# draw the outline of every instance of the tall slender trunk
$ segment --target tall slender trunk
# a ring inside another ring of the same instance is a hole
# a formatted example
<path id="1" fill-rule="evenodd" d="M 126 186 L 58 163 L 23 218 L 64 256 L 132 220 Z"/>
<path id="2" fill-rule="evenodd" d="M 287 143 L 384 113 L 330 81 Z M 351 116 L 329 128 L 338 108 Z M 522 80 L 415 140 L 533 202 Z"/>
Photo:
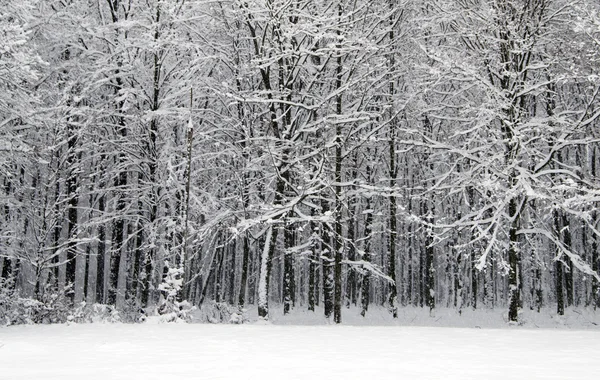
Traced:
<path id="1" fill-rule="evenodd" d="M 555 270 L 556 290 L 557 312 L 558 315 L 564 315 L 565 307 L 564 301 L 563 284 L 563 265 L 561 261 L 557 260 L 555 263 Z"/>
<path id="2" fill-rule="evenodd" d="M 230 258 L 228 266 L 229 266 L 229 272 L 228 274 L 229 278 L 229 282 L 227 291 L 228 297 L 228 303 L 231 305 L 235 305 L 235 289 L 236 267 L 236 258 L 237 244 L 235 239 L 231 241 L 229 252 L 229 256 Z"/>
<path id="3" fill-rule="evenodd" d="M 427 242 L 423 242 L 419 249 L 419 259 L 418 257 L 419 262 L 418 283 L 419 307 L 423 307 L 426 303 L 425 287 L 427 275 L 426 267 L 425 252 Z M 421 212 L 423 212 L 423 208 L 424 206 L 423 202 L 421 202 Z"/>
<path id="4" fill-rule="evenodd" d="M 277 236 L 277 231 L 272 225 L 267 228 L 267 234 L 264 240 L 264 244 L 262 254 L 260 260 L 260 266 L 258 290 L 258 314 L 260 318 L 268 319 L 269 311 L 269 291 L 273 254 Z"/>
<path id="5" fill-rule="evenodd" d="M 429 210 L 426 204 L 425 206 L 426 220 L 428 225 L 426 228 L 426 232 L 424 252 L 424 278 L 423 291 L 425 299 L 425 305 L 432 311 L 435 307 L 436 302 L 435 283 L 435 275 L 436 275 L 434 263 L 433 231 L 431 226 L 433 222 L 432 213 L 433 215 L 434 210 Z"/>
<path id="6" fill-rule="evenodd" d="M 460 314 L 462 310 L 464 305 L 463 288 L 463 277 L 466 271 L 462 271 L 463 266 L 462 259 L 462 252 L 458 249 L 456 249 L 459 241 L 459 235 L 460 234 L 456 233 L 453 247 L 452 251 L 453 269 L 454 267 L 453 274 L 454 300 L 454 307 L 458 309 Z"/>
<path id="7" fill-rule="evenodd" d="M 190 87 L 190 112 L 186 134 L 186 164 L 184 176 L 185 186 L 183 213 L 184 213 L 183 240 L 180 256 L 180 265 L 184 270 L 183 275 L 184 279 L 182 287 L 175 299 L 180 301 L 185 298 L 190 298 L 191 277 L 192 263 L 188 263 L 186 271 L 186 261 L 188 260 L 189 232 L 190 209 L 191 189 L 192 166 L 194 134 L 193 113 L 193 89 Z"/>
<path id="8" fill-rule="evenodd" d="M 147 146 L 147 152 L 149 160 L 148 167 L 148 187 L 150 190 L 150 212 L 148 220 L 148 227 L 154 230 L 157 229 L 156 222 L 159 210 L 160 190 L 160 186 L 157 180 L 158 163 L 159 157 L 158 146 L 159 124 L 157 117 L 153 117 L 149 126 Z M 144 261 L 144 271 L 145 277 L 142 301 L 143 306 L 146 307 L 156 300 L 157 296 L 153 282 L 155 269 L 160 272 L 162 264 L 158 265 L 157 260 L 156 241 L 149 241 L 151 248 L 147 249 Z M 157 52 L 153 54 L 153 85 L 151 111 L 158 111 L 160 107 L 160 87 L 162 67 L 161 60 Z M 157 24 L 161 21 L 161 7 L 159 3 L 156 8 L 155 19 Z M 160 37 L 160 31 L 158 25 L 154 32 L 154 41 L 157 42 Z"/>
<path id="9" fill-rule="evenodd" d="M 520 300 L 520 286 L 518 282 L 519 276 L 519 258 L 518 247 L 517 228 L 518 230 L 517 201 L 514 197 L 509 202 L 509 216 L 512 220 L 509 232 L 509 246 L 508 250 L 509 270 L 508 278 L 509 294 L 509 310 L 508 317 L 510 322 L 517 322 L 518 318 L 518 312 Z"/>
<path id="10" fill-rule="evenodd" d="M 434 218 L 433 216 L 435 212 L 434 205 L 434 197 L 430 200 L 426 198 L 421 201 L 422 214 L 425 222 L 425 227 L 424 246 L 422 250 L 424 255 L 422 263 L 423 267 L 422 278 L 422 297 L 426 306 L 432 311 L 435 307 L 436 300 L 435 287 L 435 271 L 433 239 L 434 233 L 433 228 Z M 424 132 L 426 136 L 433 139 L 433 126 L 428 116 L 425 114 L 424 125 Z M 433 161 L 431 159 L 429 152 L 426 154 L 427 168 L 431 177 L 435 170 Z M 426 186 L 428 186 L 430 180 L 426 179 Z"/>
<path id="11" fill-rule="evenodd" d="M 284 254 L 283 302 L 284 310 L 284 314 L 288 314 L 295 303 L 295 284 L 294 261 L 294 255 L 289 249 L 295 245 L 295 236 L 293 226 L 285 223 L 284 228 L 284 247 L 286 247 Z"/>
<path id="12" fill-rule="evenodd" d="M 396 265 L 397 257 L 396 253 L 397 229 L 397 202 L 396 195 L 392 194 L 390 197 L 389 212 L 389 237 L 388 254 L 388 275 L 392 281 L 390 284 L 390 290 L 388 296 L 388 302 L 393 318 L 398 318 L 398 312 L 397 290 L 396 271 Z M 395 149 L 396 140 L 394 123 L 390 123 L 389 149 L 390 161 L 390 189 L 395 192 L 397 172 L 395 157 L 396 154 Z"/>
<path id="13" fill-rule="evenodd" d="M 347 198 L 348 220 L 347 232 L 348 250 L 348 260 L 352 262 L 356 261 L 357 257 L 356 246 L 356 197 L 352 196 Z M 357 286 L 356 271 L 353 265 L 348 267 L 346 290 L 346 304 L 349 308 L 350 304 L 357 305 Z M 355 163 L 352 178 L 357 178 L 357 174 L 356 169 L 358 165 L 356 155 L 355 156 Z M 357 188 L 352 185 L 352 192 Z"/>
<path id="14" fill-rule="evenodd" d="M 58 293 L 64 291 L 60 287 L 59 274 L 60 260 L 60 250 L 59 248 L 62 230 L 62 221 L 60 201 L 61 191 L 60 181 L 56 181 L 54 197 L 55 206 L 54 209 L 55 218 L 54 222 L 55 224 L 52 235 L 53 235 L 53 256 L 52 263 L 53 267 L 50 274 L 49 278 Z M 57 153 L 57 158 L 60 158 L 58 152 Z"/>
<path id="15" fill-rule="evenodd" d="M 240 308 L 244 307 L 246 298 L 246 292 L 248 280 L 249 264 L 250 249 L 249 244 L 248 232 L 245 232 L 242 240 L 242 257 L 241 272 L 240 287 L 238 299 L 238 305 Z"/>
<path id="16" fill-rule="evenodd" d="M 124 249 L 123 245 L 126 228 L 126 223 L 124 213 L 126 206 L 125 192 L 127 188 L 128 176 L 125 168 L 127 160 L 126 153 L 122 150 L 119 152 L 115 163 L 118 169 L 118 173 L 114 181 L 116 203 L 115 212 L 117 218 L 113 223 L 111 236 L 112 240 L 110 251 L 111 255 L 110 260 L 110 274 L 107 298 L 107 303 L 111 305 L 116 305 L 119 280 L 119 269 L 121 266 L 122 253 Z M 128 140 L 128 133 L 127 124 L 125 118 L 125 99 L 117 101 L 115 105 L 116 117 L 116 130 L 118 138 L 121 143 L 126 144 Z M 121 92 L 125 87 L 122 70 L 123 62 L 122 58 L 117 57 L 117 67 L 114 71 L 114 93 L 115 97 L 121 97 Z M 109 2 L 113 24 L 119 23 L 119 0 L 109 0 Z M 114 40 L 118 45 L 118 35 Z M 117 28 L 116 33 L 121 33 Z"/>
<path id="17" fill-rule="evenodd" d="M 281 144 L 288 144 L 290 136 L 281 133 L 286 128 L 280 128 L 279 116 L 277 112 L 277 104 L 271 84 L 271 66 L 258 68 L 263 88 L 267 95 L 269 119 L 268 127 L 277 141 L 277 145 L 282 148 L 281 157 L 275 166 L 275 171 L 278 176 L 276 183 L 274 205 L 281 206 L 285 199 L 285 191 L 290 179 L 290 170 L 288 161 L 290 152 L 288 147 Z M 268 303 L 272 261 L 277 240 L 278 230 L 274 223 L 268 226 L 268 234 L 265 240 L 262 254 L 260 258 L 260 273 L 258 291 L 258 314 L 260 318 L 268 319 L 269 308 Z M 261 38 L 255 26 L 253 16 L 246 13 L 246 24 L 249 30 L 256 57 L 264 57 L 264 52 L 261 45 Z M 286 64 L 283 54 L 277 61 L 279 69 L 279 90 L 285 89 L 289 90 L 290 84 L 283 80 L 283 69 Z M 290 102 L 279 102 L 283 114 L 285 127 L 291 127 Z M 279 45 L 283 49 L 280 27 L 276 22 L 271 30 Z M 274 222 L 281 222 L 282 216 L 278 216 Z"/>
<path id="18" fill-rule="evenodd" d="M 106 235 L 105 226 L 102 222 L 98 227 L 97 259 L 96 280 L 96 302 L 103 304 L 106 302 L 105 295 L 105 263 L 106 241 Z M 105 208 L 105 197 L 103 193 L 99 198 L 98 203 L 98 211 L 101 218 L 104 216 Z M 105 188 L 101 183 L 100 188 Z"/>
<path id="19" fill-rule="evenodd" d="M 282 222 L 282 216 L 276 217 L 273 224 L 268 227 L 268 234 L 264 244 L 263 253 L 261 257 L 261 266 L 259 282 L 259 289 L 258 312 L 259 318 L 268 319 L 269 309 L 268 303 L 269 297 L 272 263 L 276 246 L 278 231 L 276 223 Z M 287 155 L 284 149 L 282 162 L 277 169 L 279 175 L 276 184 L 274 206 L 281 206 L 284 200 L 286 185 L 289 181 L 289 170 L 286 166 L 287 162 Z M 273 119 L 271 124 L 277 124 Z M 285 217 L 283 222 L 285 226 Z"/>
<path id="20" fill-rule="evenodd" d="M 217 260 L 218 264 L 215 268 L 214 273 L 213 298 L 217 304 L 218 303 L 223 302 L 225 275 L 224 271 L 225 257 L 229 246 L 228 237 L 224 236 L 224 244 L 218 247 L 217 256 Z"/>
<path id="21" fill-rule="evenodd" d="M 142 221 L 138 221 L 136 234 L 135 245 L 133 252 L 133 262 L 131 266 L 130 296 L 134 298 L 137 306 L 139 307 L 138 302 L 141 302 L 141 294 L 144 288 L 144 280 L 141 275 L 142 262 L 144 255 L 143 251 L 144 239 L 144 230 Z M 140 211 L 142 208 L 142 203 L 138 201 L 138 207 Z"/>
<path id="22" fill-rule="evenodd" d="M 397 199 L 394 193 L 390 197 L 389 211 L 390 213 L 389 218 L 388 275 L 394 283 L 390 283 L 390 290 L 388 296 L 388 302 L 393 318 L 398 318 L 398 309 L 396 271 L 397 253 L 396 255 L 397 229 Z M 390 120 L 389 139 L 388 143 L 389 147 L 389 184 L 391 191 L 395 191 L 398 171 L 396 163 L 396 122 L 393 108 L 395 92 L 395 79 L 392 73 L 396 68 L 395 52 L 391 50 L 388 54 L 388 72 L 389 78 L 390 116 L 393 120 Z M 389 1 L 390 12 L 388 36 L 391 48 L 394 49 L 395 35 L 394 29 L 396 21 L 394 17 L 396 13 L 393 9 L 396 5 L 394 1 Z"/>
<path id="23" fill-rule="evenodd" d="M 121 265 L 122 253 L 124 250 L 123 244 L 126 225 L 123 213 L 126 206 L 126 201 L 123 192 L 127 184 L 127 174 L 121 167 L 114 186 L 117 190 L 116 214 L 118 215 L 117 220 L 113 223 L 111 253 L 110 273 L 108 294 L 107 301 L 109 305 L 116 305 L 119 277 L 119 269 Z M 127 135 L 124 125 L 122 125 L 121 133 L 124 139 Z M 122 152 L 119 156 L 119 163 L 124 163 L 125 157 Z"/>
<path id="24" fill-rule="evenodd" d="M 416 298 L 413 293 L 414 293 L 414 245 L 415 247 L 414 237 L 413 222 L 409 222 L 406 227 L 407 231 L 407 270 L 406 303 L 408 305 L 412 305 L 416 306 Z M 413 211 L 413 207 L 412 196 L 409 191 L 407 198 L 408 202 L 407 212 L 410 216 Z M 408 174 L 408 168 L 406 177 L 411 178 Z M 409 187 L 413 183 L 412 178 Z"/>
<path id="25" fill-rule="evenodd" d="M 323 285 L 323 294 L 324 314 L 326 318 L 330 318 L 333 312 L 334 294 L 334 273 L 333 268 L 334 262 L 332 250 L 331 233 L 329 225 L 326 223 L 322 223 L 321 228 L 321 252 Z M 322 204 L 322 214 L 325 215 L 329 212 L 329 205 L 327 200 L 323 199 Z"/>
<path id="26" fill-rule="evenodd" d="M 318 292 L 317 273 L 317 269 L 319 261 L 317 243 L 319 239 L 317 235 L 317 225 L 312 218 L 310 222 L 311 242 L 311 251 L 309 257 L 309 262 L 308 299 L 308 310 L 314 311 L 317 303 L 318 305 Z M 311 210 L 311 216 L 314 216 L 314 210 Z"/>
<path id="27" fill-rule="evenodd" d="M 367 211 L 364 224 L 364 247 L 362 260 L 368 265 L 371 261 L 371 251 L 372 229 L 372 225 L 373 217 L 371 207 L 371 199 L 367 197 L 365 206 Z M 361 293 L 361 307 L 362 305 L 361 315 L 364 317 L 367 313 L 370 301 L 370 280 L 371 274 L 370 269 L 365 267 L 363 269 Z M 369 178 L 370 176 L 370 167 L 366 168 Z"/>
<path id="28" fill-rule="evenodd" d="M 596 273 L 600 273 L 600 258 L 598 252 L 598 237 L 593 233 L 592 239 L 591 250 L 592 264 L 592 268 Z M 600 307 L 600 285 L 597 279 L 592 275 L 592 285 L 591 289 L 592 295 L 592 301 L 595 309 Z M 591 164 L 591 172 L 592 178 L 597 178 L 596 168 L 597 162 L 597 147 L 594 146 L 592 149 Z M 594 207 L 591 220 L 594 226 L 598 226 L 598 218 L 597 207 Z"/>
<path id="29" fill-rule="evenodd" d="M 343 258 L 342 245 L 342 209 L 343 205 L 342 198 L 342 162 L 343 158 L 342 153 L 342 124 L 338 121 L 335 128 L 336 133 L 335 144 L 335 200 L 335 210 L 334 214 L 335 220 L 334 225 L 335 233 L 333 241 L 334 257 L 334 322 L 340 324 L 342 319 L 341 313 L 342 307 L 342 262 Z M 343 57 L 341 51 L 341 42 L 338 42 L 337 48 L 339 49 L 337 58 L 336 69 L 336 89 L 338 92 L 336 99 L 336 115 L 342 116 L 342 94 L 341 89 L 342 85 L 343 65 Z M 338 16 L 341 20 L 343 13 L 342 3 L 338 1 Z M 338 41 L 341 41 L 341 28 L 337 28 L 337 33 Z"/>
<path id="30" fill-rule="evenodd" d="M 67 127 L 67 157 L 66 161 L 67 168 L 66 189 L 68 193 L 67 222 L 67 257 L 66 270 L 67 294 L 71 302 L 74 302 L 76 289 L 75 290 L 77 249 L 78 221 L 79 189 L 78 179 L 79 173 L 78 162 L 77 143 L 78 139 L 76 127 L 73 122 L 69 119 Z"/>
<path id="31" fill-rule="evenodd" d="M 362 259 L 366 264 L 362 269 L 361 294 L 361 314 L 364 318 L 368 310 L 369 305 L 371 301 L 370 297 L 371 273 L 369 266 L 372 260 L 371 253 L 373 213 L 370 195 L 365 198 L 365 209 L 364 213 L 365 215 L 363 235 L 363 239 L 364 243 Z M 370 183 L 372 179 L 372 172 L 371 165 L 369 162 L 365 169 L 365 174 L 366 180 Z M 370 156 L 370 149 L 367 149 L 367 155 Z"/>
<path id="32" fill-rule="evenodd" d="M 567 306 L 574 306 L 574 269 L 572 260 L 568 256 L 564 258 L 566 263 L 565 286 L 566 296 L 567 302 Z M 567 216 L 565 213 L 561 213 L 562 215 L 562 236 L 563 242 L 566 248 L 570 250 L 572 245 L 572 240 L 570 228 L 570 224 Z"/>

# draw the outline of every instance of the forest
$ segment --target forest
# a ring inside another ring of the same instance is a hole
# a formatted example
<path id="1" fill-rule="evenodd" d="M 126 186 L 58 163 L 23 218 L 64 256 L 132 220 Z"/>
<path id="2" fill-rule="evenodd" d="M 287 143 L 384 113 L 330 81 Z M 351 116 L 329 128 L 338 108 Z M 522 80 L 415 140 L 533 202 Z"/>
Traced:
<path id="1" fill-rule="evenodd" d="M 325 318 L 341 324 L 345 307 L 356 306 L 366 316 L 373 305 L 387 308 L 394 318 L 405 307 L 503 310 L 509 322 L 519 322 L 519 310 L 551 308 L 560 316 L 570 307 L 600 307 L 600 181 L 600 3 L 589 0 L 0 0 L 0 324 L 58 322 L 70 311 L 99 303 L 128 315 L 162 313 L 207 304 L 241 309 L 254 304 L 260 317 L 268 320 L 274 305 L 282 306 L 284 315 L 300 309 L 323 313 Z"/>

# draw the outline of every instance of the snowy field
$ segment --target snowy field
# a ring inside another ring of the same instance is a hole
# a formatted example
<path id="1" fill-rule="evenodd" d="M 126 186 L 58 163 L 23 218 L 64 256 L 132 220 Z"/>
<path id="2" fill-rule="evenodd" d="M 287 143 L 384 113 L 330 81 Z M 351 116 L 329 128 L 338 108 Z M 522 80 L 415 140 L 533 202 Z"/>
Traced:
<path id="1" fill-rule="evenodd" d="M 126 379 L 162 380 L 177 379 L 447 379 L 595 379 L 600 372 L 600 331 L 595 325 L 579 328 L 533 328 L 517 326 L 498 328 L 463 328 L 407 326 L 319 326 L 267 325 L 153 324 L 148 323 L 136 325 L 116 324 L 91 324 L 16 326 L 0 328 L 0 380 L 33 379 L 89 380 Z"/>

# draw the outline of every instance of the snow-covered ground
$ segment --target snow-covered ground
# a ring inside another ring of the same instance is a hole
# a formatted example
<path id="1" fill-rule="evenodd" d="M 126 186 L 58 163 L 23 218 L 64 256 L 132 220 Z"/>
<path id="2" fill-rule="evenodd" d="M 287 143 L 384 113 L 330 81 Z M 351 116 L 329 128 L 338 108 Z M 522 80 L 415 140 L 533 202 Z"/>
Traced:
<path id="1" fill-rule="evenodd" d="M 428 308 L 414 307 L 403 307 L 398 310 L 398 319 L 393 319 L 389 311 L 384 307 L 371 306 L 364 318 L 360 314 L 360 308 L 342 308 L 342 321 L 344 325 L 359 326 L 406 326 L 439 327 L 482 328 L 513 328 L 507 322 L 507 309 L 503 308 L 474 310 L 470 308 L 466 308 L 459 313 L 456 309 L 439 308 L 430 313 Z M 539 312 L 525 308 L 519 311 L 519 324 L 521 328 L 591 329 L 600 331 L 600 310 L 595 311 L 591 308 L 566 308 L 564 316 L 558 316 L 555 308 L 548 307 L 543 309 Z M 283 316 L 282 306 L 275 306 L 271 311 L 271 323 L 278 325 L 324 325 L 328 323 L 323 316 L 323 309 L 319 308 L 314 312 L 307 311 L 306 308 L 297 308 L 289 315 Z M 247 310 L 248 319 L 252 322 L 257 321 L 257 311 L 255 307 Z M 198 322 L 206 322 L 201 313 L 195 313 Z"/>
<path id="2" fill-rule="evenodd" d="M 315 326 L 247 324 L 243 325 L 177 324 L 89 324 L 18 326 L 0 328 L 0 380 L 33 379 L 88 380 L 145 379 L 373 379 L 595 379 L 600 372 L 600 331 L 597 326 L 586 322 L 560 328 L 542 328 L 499 325 L 507 328 L 481 328 L 398 326 Z M 431 324 L 440 323 L 446 315 L 435 323 L 437 317 L 428 317 Z"/>

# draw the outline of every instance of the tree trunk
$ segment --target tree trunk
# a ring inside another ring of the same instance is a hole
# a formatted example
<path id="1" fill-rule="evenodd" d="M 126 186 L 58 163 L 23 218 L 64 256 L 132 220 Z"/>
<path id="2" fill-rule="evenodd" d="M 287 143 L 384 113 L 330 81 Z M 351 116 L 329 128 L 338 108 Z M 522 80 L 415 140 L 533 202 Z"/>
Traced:
<path id="1" fill-rule="evenodd" d="M 111 305 L 116 305 L 119 277 L 119 269 L 121 265 L 121 257 L 124 250 L 123 246 L 125 230 L 125 222 L 123 214 L 125 207 L 125 201 L 123 193 L 115 195 L 117 196 L 117 205 L 116 209 L 117 219 L 113 225 L 112 235 L 111 256 L 109 285 L 107 302 Z M 127 184 L 127 173 L 121 170 L 115 182 L 115 187 L 121 191 L 122 191 Z M 121 154 L 120 162 L 124 160 L 124 156 Z"/>
<path id="2" fill-rule="evenodd" d="M 574 306 L 574 270 L 573 263 L 569 256 L 565 257 L 566 266 L 567 271 L 565 275 L 565 289 L 567 297 L 567 307 Z M 566 248 L 570 250 L 572 247 L 572 240 L 571 236 L 570 225 L 567 215 L 564 214 L 566 213 L 562 213 L 562 236 L 563 242 Z"/>
<path id="3" fill-rule="evenodd" d="M 508 318 L 510 322 L 517 322 L 518 318 L 518 311 L 520 300 L 520 287 L 518 281 L 519 275 L 518 271 L 519 267 L 518 239 L 517 236 L 517 200 L 513 197 L 509 202 L 509 216 L 512 220 L 509 232 L 509 246 L 508 250 L 509 270 L 508 278 L 509 294 L 509 309 Z"/>
<path id="4" fill-rule="evenodd" d="M 371 263 L 371 257 L 372 221 L 371 201 L 367 197 L 365 206 L 367 211 L 364 224 L 364 251 L 362 259 L 365 263 Z M 370 268 L 363 268 L 361 296 L 361 307 L 362 305 L 361 315 L 364 317 L 367 313 L 370 301 L 370 279 L 371 275 Z M 370 176 L 370 168 L 367 166 L 367 171 L 368 179 Z"/>
<path id="5" fill-rule="evenodd" d="M 95 303 L 106 304 L 105 293 L 105 264 L 106 242 L 106 230 L 105 223 L 100 223 L 97 228 L 97 237 L 98 239 L 96 247 L 96 286 Z M 106 156 L 102 154 L 99 159 L 99 181 L 96 186 L 100 189 L 104 190 L 106 188 L 105 175 Z M 106 210 L 106 196 L 104 192 L 98 195 L 98 204 L 97 213 L 100 218 L 104 218 Z"/>
<path id="6" fill-rule="evenodd" d="M 598 238 L 595 233 L 592 236 L 591 252 L 592 262 L 592 268 L 596 273 L 600 273 L 600 258 L 598 252 Z M 592 275 L 592 285 L 591 290 L 592 296 L 592 300 L 595 311 L 600 305 L 600 285 L 598 280 Z M 590 169 L 592 178 L 597 178 L 596 168 L 597 162 L 597 146 L 592 148 L 591 162 Z M 592 213 L 591 222 L 594 226 L 598 226 L 598 220 L 597 207 L 598 206 L 594 205 L 594 210 Z"/>
<path id="7" fill-rule="evenodd" d="M 283 290 L 283 307 L 284 314 L 288 314 L 295 303 L 295 284 L 294 261 L 293 253 L 289 250 L 295 245 L 294 238 L 294 227 L 290 224 L 284 224 L 284 267 Z"/>
<path id="8" fill-rule="evenodd" d="M 71 302 L 74 302 L 75 292 L 76 269 L 78 222 L 79 189 L 78 180 L 78 155 L 76 151 L 77 143 L 77 134 L 76 127 L 69 121 L 67 128 L 67 171 L 66 186 L 68 194 L 67 227 L 68 235 L 66 272 L 67 294 Z"/>
<path id="9" fill-rule="evenodd" d="M 243 237 L 242 256 L 241 274 L 240 287 L 238 299 L 238 307 L 243 308 L 245 304 L 246 290 L 248 281 L 249 261 L 250 251 L 248 237 L 248 232 L 246 232 Z"/>
<path id="10" fill-rule="evenodd" d="M 397 200 L 395 194 L 391 194 L 389 208 L 390 213 L 389 218 L 389 226 L 390 230 L 389 235 L 388 260 L 388 275 L 393 282 L 390 285 L 390 290 L 388 296 L 388 302 L 393 318 L 398 318 L 398 308 L 396 274 L 396 264 L 397 260 L 396 253 L 397 229 Z M 395 52 L 391 51 L 388 55 L 388 72 L 389 77 L 390 116 L 389 143 L 389 173 L 390 179 L 389 183 L 391 191 L 395 191 L 398 171 L 396 164 L 396 122 L 393 108 L 394 104 L 393 98 L 395 94 L 395 78 L 391 74 L 396 68 Z M 394 29 L 396 21 L 394 18 L 395 13 L 394 8 L 397 4 L 393 1 L 389 1 L 389 6 L 390 10 L 389 29 L 388 35 L 390 44 L 393 49 L 395 37 Z"/>
<path id="11" fill-rule="evenodd" d="M 230 258 L 228 268 L 229 266 L 229 274 L 228 272 L 229 280 L 229 284 L 227 291 L 228 296 L 229 294 L 228 301 L 229 305 L 235 305 L 235 289 L 236 267 L 236 258 L 237 244 L 235 239 L 230 243 L 229 256 Z"/>
<path id="12" fill-rule="evenodd" d="M 347 238 L 349 246 L 348 249 L 348 257 L 349 261 L 353 262 L 357 260 L 356 247 L 356 214 L 355 197 L 349 197 L 347 206 L 348 212 L 348 227 Z M 356 271 L 354 265 L 347 266 L 346 302 L 348 308 L 351 304 L 356 305 L 357 303 L 357 294 Z M 353 178 L 356 178 L 356 172 L 354 172 Z"/>
<path id="13" fill-rule="evenodd" d="M 428 216 L 426 218 L 428 225 L 426 229 L 425 250 L 425 273 L 424 284 L 425 302 L 430 311 L 431 312 L 435 307 L 436 302 L 435 283 L 435 277 L 436 273 L 435 269 L 433 239 L 433 229 L 431 226 L 433 223 L 433 218 Z M 434 210 L 428 211 L 427 205 L 425 207 L 426 215 L 433 214 Z"/>
<path id="14" fill-rule="evenodd" d="M 389 213 L 389 225 L 390 229 L 389 236 L 389 250 L 388 275 L 393 282 L 390 285 L 390 291 L 388 295 L 388 302 L 393 318 L 398 318 L 397 288 L 396 277 L 396 263 L 397 259 L 396 254 L 397 228 L 397 217 L 396 213 L 397 207 L 397 202 L 396 195 L 392 194 L 390 198 Z M 390 189 L 395 192 L 397 172 L 395 158 L 396 154 L 395 149 L 395 123 L 391 122 L 390 127 L 389 150 L 390 160 L 390 167 L 389 171 L 390 177 Z"/>
<path id="15" fill-rule="evenodd" d="M 343 258 L 342 245 L 342 209 L 343 205 L 342 196 L 342 141 L 342 124 L 338 121 L 336 125 L 335 154 L 335 211 L 334 215 L 335 219 L 335 233 L 333 241 L 334 245 L 334 310 L 334 322 L 340 324 L 342 319 L 341 313 L 342 305 L 342 262 Z M 342 94 L 341 89 L 342 85 L 343 65 L 343 56 L 341 52 L 341 45 L 338 43 L 337 48 L 339 49 L 336 68 L 336 89 L 338 93 L 336 100 L 336 113 L 340 118 L 342 114 Z M 343 13 L 342 4 L 338 2 L 338 17 L 342 17 Z M 337 28 L 338 41 L 341 41 L 341 28 Z"/>
<path id="16" fill-rule="evenodd" d="M 318 295 L 317 270 L 319 261 L 317 245 L 318 238 L 317 233 L 317 224 L 311 219 L 310 224 L 311 240 L 311 252 L 309 256 L 309 269 L 308 292 L 308 310 L 313 311 L 314 313 L 316 304 L 318 304 Z M 315 210 L 311 211 L 311 215 L 314 216 L 314 211 Z"/>
<path id="17" fill-rule="evenodd" d="M 270 278 L 274 248 L 277 237 L 277 231 L 272 225 L 268 227 L 267 234 L 264 241 L 264 245 L 260 261 L 260 267 L 258 291 L 258 316 L 263 319 L 268 319 L 269 311 L 269 306 L 268 302 L 269 294 Z"/>
<path id="18" fill-rule="evenodd" d="M 557 260 L 555 263 L 555 267 L 556 289 L 557 311 L 557 315 L 564 315 L 565 307 L 564 303 L 563 282 L 563 265 L 561 261 Z"/>
<path id="19" fill-rule="evenodd" d="M 333 312 L 334 294 L 334 273 L 333 269 L 334 261 L 333 257 L 330 230 L 329 226 L 325 223 L 322 223 L 321 228 L 321 255 L 322 265 L 323 287 L 324 314 L 326 318 L 330 318 Z M 329 206 L 326 200 L 322 200 L 322 214 L 325 215 L 329 212 Z"/>

